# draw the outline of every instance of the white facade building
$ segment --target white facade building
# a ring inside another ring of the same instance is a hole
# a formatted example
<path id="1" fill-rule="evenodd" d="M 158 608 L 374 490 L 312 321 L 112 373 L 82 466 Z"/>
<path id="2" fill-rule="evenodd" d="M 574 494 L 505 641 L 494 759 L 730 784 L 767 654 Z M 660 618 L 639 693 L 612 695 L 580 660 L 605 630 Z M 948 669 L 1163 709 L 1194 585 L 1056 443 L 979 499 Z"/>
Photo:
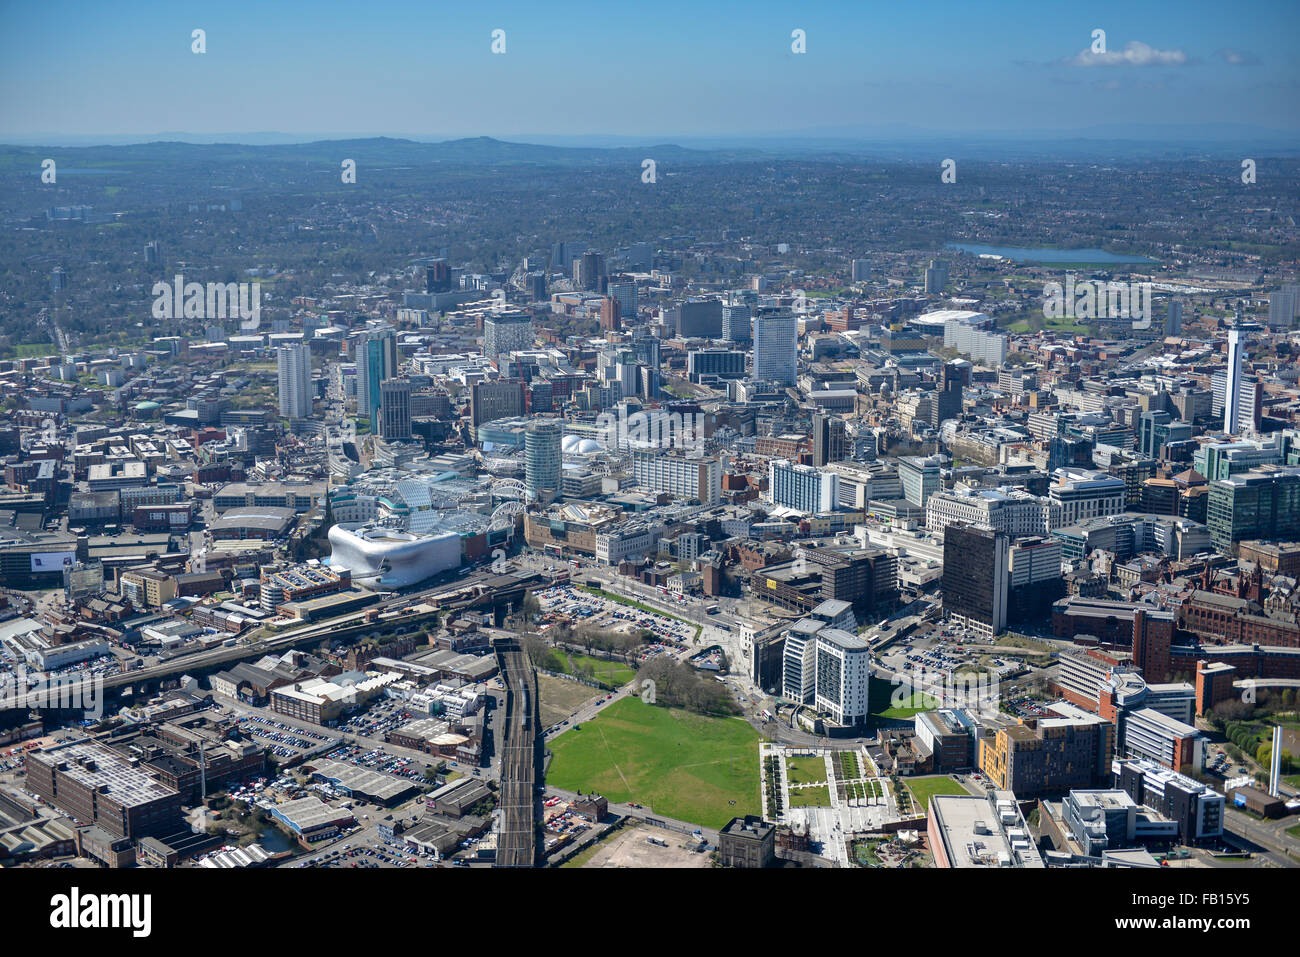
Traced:
<path id="1" fill-rule="evenodd" d="M 1008 493 L 993 489 L 968 489 L 960 486 L 950 491 L 940 491 L 930 494 L 926 500 L 926 527 L 932 531 L 940 531 L 953 522 L 987 525 L 1012 537 L 1046 535 L 1061 523 L 1061 507 L 1049 499 L 1018 491 Z"/>
<path id="2" fill-rule="evenodd" d="M 769 461 L 769 495 L 773 504 L 801 512 L 814 514 L 834 511 L 837 504 L 838 474 L 799 464 L 782 459 Z"/>
<path id="3" fill-rule="evenodd" d="M 311 360 L 310 349 L 305 343 L 284 345 L 276 350 L 277 362 L 280 417 L 292 420 L 310 418 L 312 411 L 311 380 Z"/>
<path id="4" fill-rule="evenodd" d="M 968 322 L 957 320 L 950 320 L 944 323 L 944 348 L 954 348 L 960 353 L 968 357 L 974 362 L 995 368 L 1000 367 L 1005 361 L 1008 350 L 1007 336 L 985 331 Z"/>
<path id="5" fill-rule="evenodd" d="M 795 383 L 797 370 L 798 318 L 792 313 L 779 312 L 760 315 L 753 318 L 753 366 L 751 375 L 754 380 L 787 383 Z"/>
<path id="6" fill-rule="evenodd" d="M 834 722 L 841 725 L 856 725 L 865 722 L 869 711 L 870 652 L 868 643 L 843 630 L 827 627 L 816 635 L 816 649 L 815 704 L 818 710 L 831 717 Z"/>
<path id="7" fill-rule="evenodd" d="M 348 570 L 357 586 L 373 589 L 399 588 L 416 584 L 442 572 L 458 567 L 461 563 L 461 538 L 455 531 L 433 536 L 422 536 L 375 525 L 349 526 L 334 524 L 327 534 L 333 550 L 327 564 L 334 570 Z"/>
<path id="8" fill-rule="evenodd" d="M 719 459 L 649 452 L 636 452 L 633 457 L 633 476 L 636 485 L 657 491 L 664 491 L 682 500 L 698 499 L 702 505 L 712 505 L 720 502 L 722 465 Z"/>
<path id="9" fill-rule="evenodd" d="M 1126 487 L 1123 480 L 1098 471 L 1073 468 L 1060 468 L 1053 473 L 1053 483 L 1049 488 L 1049 498 L 1061 508 L 1060 526 L 1069 526 L 1094 518 L 1118 514 L 1125 508 Z"/>
<path id="10" fill-rule="evenodd" d="M 1243 364 L 1244 357 L 1240 330 L 1233 329 L 1228 332 L 1228 351 L 1225 381 L 1224 414 L 1224 431 L 1231 436 L 1242 430 L 1249 421 L 1242 416 L 1243 382 L 1245 375 Z"/>
<path id="11" fill-rule="evenodd" d="M 816 643 L 816 636 L 804 634 L 792 630 L 786 638 L 783 654 L 783 668 L 782 691 L 783 696 L 795 702 L 806 703 L 812 700 L 815 691 Z"/>

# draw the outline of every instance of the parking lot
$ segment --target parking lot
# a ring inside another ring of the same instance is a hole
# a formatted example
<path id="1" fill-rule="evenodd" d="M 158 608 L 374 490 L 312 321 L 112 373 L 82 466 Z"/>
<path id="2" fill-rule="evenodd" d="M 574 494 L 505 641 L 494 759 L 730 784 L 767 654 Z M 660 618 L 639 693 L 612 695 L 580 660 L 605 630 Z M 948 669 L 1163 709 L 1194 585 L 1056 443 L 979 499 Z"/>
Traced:
<path id="1" fill-rule="evenodd" d="M 696 634 L 695 626 L 655 613 L 649 612 L 586 592 L 568 585 L 558 585 L 535 593 L 541 609 L 541 624 L 539 629 L 543 634 L 559 623 L 565 622 L 574 626 L 595 625 L 614 632 L 633 634 L 647 630 L 653 633 L 657 638 L 642 658 L 649 658 L 661 653 L 685 650 Z"/>
<path id="2" fill-rule="evenodd" d="M 1249 769 L 1243 764 L 1235 764 L 1222 745 L 1210 744 L 1205 747 L 1204 760 L 1205 764 L 1204 769 L 1207 774 L 1227 778 L 1246 775 L 1250 773 Z"/>
<path id="3" fill-rule="evenodd" d="M 25 764 L 26 750 L 20 745 L 16 745 L 0 754 L 0 773 L 9 772 L 25 772 Z"/>
<path id="4" fill-rule="evenodd" d="M 353 744 L 340 746 L 326 753 L 323 757 L 369 770 L 401 777 L 418 782 L 424 782 L 426 764 L 414 760 L 410 758 L 394 755 L 382 748 Z"/>
<path id="5" fill-rule="evenodd" d="M 268 810 L 278 804 L 306 797 L 315 797 L 332 806 L 350 811 L 356 820 L 342 829 L 338 835 L 309 850 L 303 850 L 293 841 L 294 856 L 279 866 L 286 867 L 339 867 L 343 868 L 432 866 L 434 859 L 404 846 L 400 838 L 385 838 L 379 831 L 380 826 L 422 809 L 422 796 L 403 806 L 405 810 L 391 810 L 363 800 L 336 788 L 327 782 L 315 781 L 300 783 L 293 775 L 285 774 L 273 779 L 255 778 L 228 792 L 231 799 Z"/>
<path id="6" fill-rule="evenodd" d="M 287 724 L 262 715 L 245 715 L 238 719 L 239 730 L 267 749 L 268 753 L 285 761 L 305 756 L 339 740 L 338 736 L 315 732 Z"/>
<path id="7" fill-rule="evenodd" d="M 999 648 L 986 638 L 973 634 L 963 626 L 948 622 L 923 625 L 905 639 L 879 653 L 879 662 L 882 667 L 896 673 L 923 671 L 933 679 L 945 682 L 957 675 L 985 673 L 990 681 L 1008 682 L 1032 669 L 1021 656 Z"/>
<path id="8" fill-rule="evenodd" d="M 352 716 L 338 726 L 339 731 L 373 737 L 379 737 L 413 719 L 412 713 L 402 702 L 387 698 L 380 698 L 368 709 Z"/>
<path id="9" fill-rule="evenodd" d="M 386 839 L 381 837 L 375 829 L 369 827 L 363 832 L 350 835 L 350 839 L 295 862 L 294 867 L 333 868 L 433 867 L 437 862 L 436 855 L 414 850 L 399 839 Z"/>
<path id="10" fill-rule="evenodd" d="M 1005 700 L 1006 706 L 1014 716 L 1021 718 L 1040 717 L 1045 715 L 1045 710 L 1032 700 L 1026 697 L 1016 697 Z"/>
<path id="11" fill-rule="evenodd" d="M 544 802 L 545 849 L 542 853 L 550 853 L 564 844 L 577 839 L 593 827 L 593 823 L 590 819 L 571 810 L 569 804 L 558 797 L 551 797 Z"/>
<path id="12" fill-rule="evenodd" d="M 225 709 L 240 722 L 241 730 L 247 733 L 281 762 L 291 762 L 297 757 L 324 757 L 420 781 L 424 780 L 424 768 L 430 763 L 436 767 L 442 760 L 425 755 L 427 760 L 421 760 L 422 753 L 395 745 L 385 748 L 378 742 L 343 743 L 348 735 L 365 735 L 382 739 L 387 730 L 398 727 L 420 713 L 411 712 L 402 702 L 385 698 L 339 727 L 328 728 L 282 717 L 266 709 L 229 701 L 217 707 Z M 353 730 L 357 727 L 376 729 L 371 732 Z M 447 761 L 453 768 L 457 762 Z M 468 767 L 462 773 L 471 773 Z"/>

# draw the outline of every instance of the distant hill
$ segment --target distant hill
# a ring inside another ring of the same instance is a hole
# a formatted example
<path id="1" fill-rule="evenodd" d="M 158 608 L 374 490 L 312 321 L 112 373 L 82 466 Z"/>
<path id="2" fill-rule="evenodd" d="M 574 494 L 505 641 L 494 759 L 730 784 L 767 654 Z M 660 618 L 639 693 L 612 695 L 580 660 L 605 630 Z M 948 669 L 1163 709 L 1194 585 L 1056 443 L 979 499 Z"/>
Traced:
<path id="1" fill-rule="evenodd" d="M 908 125 L 823 127 L 774 133 L 647 136 L 524 134 L 507 140 L 485 136 L 437 140 L 418 135 L 344 136 L 251 132 L 225 134 L 161 133 L 142 142 L 126 135 L 22 137 L 9 145 L 0 145 L 0 158 L 17 151 L 27 163 L 32 156 L 101 161 L 100 166 L 115 160 L 124 165 L 162 159 L 179 163 L 338 161 L 342 155 L 367 163 L 446 163 L 464 166 L 529 165 L 566 167 L 637 163 L 646 157 L 697 164 L 794 158 L 928 160 L 936 153 L 968 159 L 1139 159 L 1300 154 L 1300 133 L 1241 124 L 1100 124 L 1069 129 L 961 131 L 927 129 Z"/>
<path id="2" fill-rule="evenodd" d="M 185 166 L 230 163 L 338 163 L 347 157 L 368 165 L 387 164 L 444 164 L 478 166 L 519 165 L 571 167 L 639 163 L 645 158 L 693 163 L 717 163 L 759 159 L 769 155 L 756 149 L 694 150 L 671 144 L 604 148 L 556 146 L 512 142 L 483 137 L 429 143 L 397 138 L 381 137 L 364 139 L 332 140 L 290 144 L 251 145 L 235 143 L 200 144 L 175 141 L 77 147 L 0 147 L 0 155 L 11 165 L 26 163 L 39 156 L 84 165 L 130 166 L 162 162 Z"/>

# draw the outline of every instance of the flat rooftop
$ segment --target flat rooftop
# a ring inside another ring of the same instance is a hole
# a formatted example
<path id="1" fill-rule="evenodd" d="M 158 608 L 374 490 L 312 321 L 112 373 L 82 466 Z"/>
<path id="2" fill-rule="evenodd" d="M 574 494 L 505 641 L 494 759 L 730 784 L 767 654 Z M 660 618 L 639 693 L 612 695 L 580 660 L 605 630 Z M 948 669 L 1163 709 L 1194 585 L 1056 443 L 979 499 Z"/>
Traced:
<path id="1" fill-rule="evenodd" d="M 1122 809 L 1137 806 L 1130 795 L 1125 791 L 1118 789 L 1101 789 L 1097 790 L 1075 790 L 1070 792 L 1074 800 L 1080 807 L 1094 807 L 1106 810 Z"/>
<path id="2" fill-rule="evenodd" d="M 131 764 L 127 757 L 104 744 L 89 741 L 75 743 L 33 755 L 30 760 L 44 761 L 56 767 L 60 773 L 90 789 L 105 789 L 109 797 L 126 807 L 133 807 L 174 796 L 178 793 L 160 782 L 141 766 Z"/>
<path id="3" fill-rule="evenodd" d="M 416 787 L 415 782 L 329 759 L 321 759 L 310 762 L 316 773 L 350 791 L 376 798 L 383 802 L 394 800 Z"/>
<path id="4" fill-rule="evenodd" d="M 1007 791 L 995 791 L 993 800 L 982 796 L 933 795 L 931 799 L 930 812 L 937 820 L 951 867 L 956 868 L 979 867 L 1013 867 L 1043 868 L 1044 864 L 1016 806 L 1014 795 Z"/>
<path id="5" fill-rule="evenodd" d="M 354 816 L 349 810 L 332 807 L 315 797 L 306 797 L 276 805 L 272 810 L 274 814 L 287 822 L 299 832 L 334 823 L 344 823 L 354 820 Z"/>

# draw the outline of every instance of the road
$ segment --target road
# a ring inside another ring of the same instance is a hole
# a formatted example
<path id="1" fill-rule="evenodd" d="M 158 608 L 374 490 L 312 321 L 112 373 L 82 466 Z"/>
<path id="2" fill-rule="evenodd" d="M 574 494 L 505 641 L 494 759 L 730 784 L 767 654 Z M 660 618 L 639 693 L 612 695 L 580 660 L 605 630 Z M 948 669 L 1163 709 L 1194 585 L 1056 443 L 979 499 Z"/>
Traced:
<path id="1" fill-rule="evenodd" d="M 690 834 L 698 830 L 708 843 L 716 846 L 718 842 L 718 831 L 700 827 L 693 823 L 667 817 L 642 806 L 610 802 L 608 808 L 609 813 L 623 817 L 627 817 L 640 821 L 659 822 L 657 826 L 667 825 L 669 829 L 686 834 Z M 573 801 L 579 797 L 578 793 L 552 787 L 547 787 L 543 797 L 558 797 L 567 801 Z"/>
<path id="2" fill-rule="evenodd" d="M 1287 867 L 1300 867 L 1300 840 L 1286 833 L 1288 827 L 1294 826 L 1294 817 L 1288 816 L 1277 820 L 1259 821 L 1231 807 L 1227 807 L 1224 820 L 1225 837 L 1280 866 Z"/>
<path id="3" fill-rule="evenodd" d="M 444 761 L 440 757 L 426 752 L 408 748 L 385 741 L 382 736 L 363 734 L 315 724 L 273 711 L 268 707 L 257 707 L 212 691 L 212 699 L 227 712 L 237 716 L 260 716 L 290 727 L 338 737 L 341 744 L 357 743 L 382 749 L 393 756 L 435 767 Z M 459 764 L 456 771 L 472 775 L 474 769 Z M 480 777 L 487 773 L 480 769 Z"/>
<path id="4" fill-rule="evenodd" d="M 369 613 L 377 610 L 381 612 L 418 602 L 421 592 L 384 599 L 360 611 L 296 628 L 250 643 L 216 647 L 171 659 L 155 665 L 105 676 L 82 675 L 80 681 L 69 679 L 61 687 L 71 700 L 83 689 L 87 696 L 99 693 L 100 688 L 109 689 L 138 684 L 176 674 L 194 672 L 261 656 L 275 651 L 287 649 L 298 643 L 328 638 L 342 628 L 363 623 Z M 413 616 L 404 620 L 413 625 L 418 621 Z M 97 688 L 96 681 L 102 682 Z"/>
<path id="5" fill-rule="evenodd" d="M 596 700 L 581 707 L 562 723 L 552 726 L 544 731 L 544 736 L 547 741 L 553 740 L 561 734 L 584 722 L 594 719 L 606 708 L 627 697 L 633 697 L 637 694 L 634 681 L 614 692 L 605 692 Z"/>

